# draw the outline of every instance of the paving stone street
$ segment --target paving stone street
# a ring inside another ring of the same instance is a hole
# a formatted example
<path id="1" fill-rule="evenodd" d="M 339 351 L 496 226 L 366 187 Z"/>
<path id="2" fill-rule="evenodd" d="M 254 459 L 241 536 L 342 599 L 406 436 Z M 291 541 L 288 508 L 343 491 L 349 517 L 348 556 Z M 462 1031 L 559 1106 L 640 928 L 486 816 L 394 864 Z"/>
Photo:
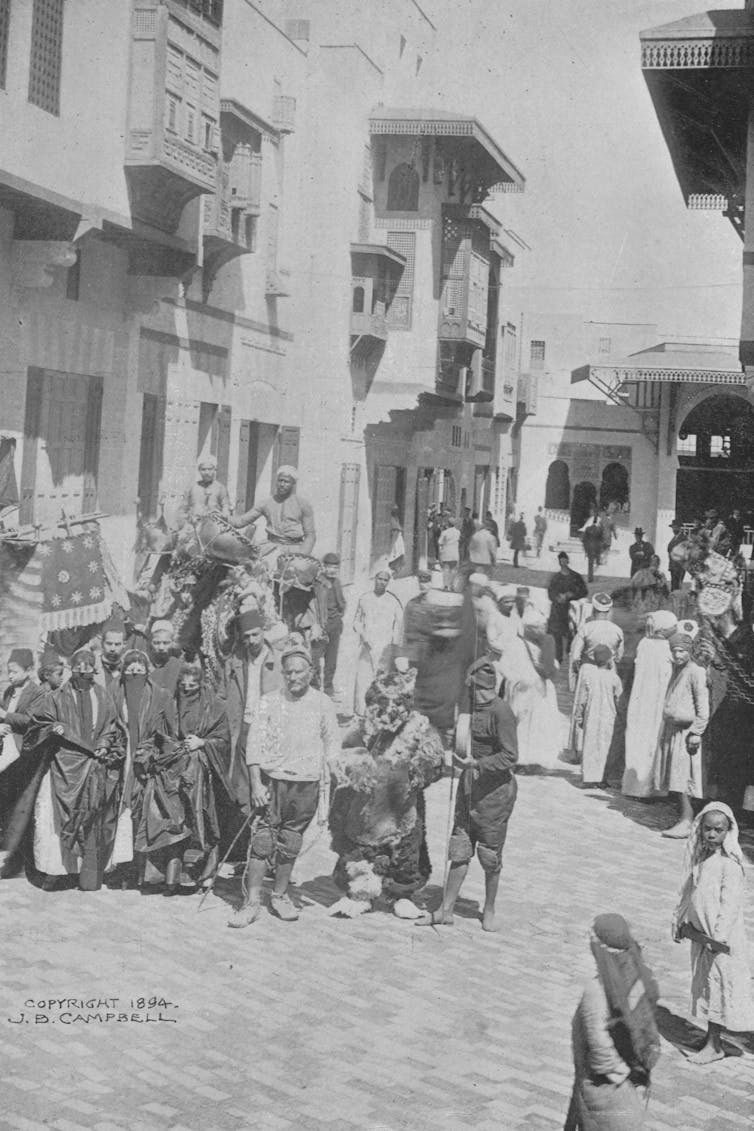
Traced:
<path id="1" fill-rule="evenodd" d="M 595 913 L 617 909 L 627 916 L 660 983 L 663 1054 L 655 1073 L 646 1126 L 654 1131 L 750 1128 L 754 1088 L 754 1057 L 744 1038 L 725 1061 L 709 1067 L 690 1067 L 679 1048 L 693 1032 L 687 1023 L 689 947 L 673 944 L 668 933 L 684 846 L 658 835 L 672 820 L 667 804 L 628 801 L 612 790 L 584 790 L 572 766 L 553 771 L 523 772 L 506 848 L 500 898 L 502 933 L 483 935 L 477 916 L 484 879 L 474 863 L 452 928 L 419 928 L 378 911 L 351 922 L 328 917 L 327 908 L 336 898 L 326 831 L 309 838 L 295 876 L 302 917 L 290 925 L 268 915 L 243 932 L 225 928 L 229 906 L 239 895 L 239 880 L 221 881 L 198 912 L 199 896 L 165 899 L 120 891 L 44 893 L 20 877 L 0 884 L 2 922 L 0 1036 L 5 1082 L 0 1126 L 28 1131 L 36 1128 L 116 1130 L 363 1128 L 373 1130 L 473 1127 L 485 1131 L 562 1128 L 571 1089 L 570 1021 L 584 981 L 592 972 L 587 930 Z M 433 907 L 439 898 L 448 815 L 448 778 L 428 790 L 430 848 L 435 871 L 425 899 Z"/>

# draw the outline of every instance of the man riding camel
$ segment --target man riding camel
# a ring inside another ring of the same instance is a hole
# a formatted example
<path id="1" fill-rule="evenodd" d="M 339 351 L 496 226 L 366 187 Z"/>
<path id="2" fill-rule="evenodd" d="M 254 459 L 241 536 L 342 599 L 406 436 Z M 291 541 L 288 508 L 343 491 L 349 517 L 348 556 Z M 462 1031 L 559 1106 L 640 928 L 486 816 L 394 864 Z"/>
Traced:
<path id="1" fill-rule="evenodd" d="M 264 517 L 267 525 L 267 542 L 302 555 L 311 555 L 316 539 L 313 511 L 310 503 L 299 496 L 296 491 L 298 472 L 293 466 L 283 465 L 277 471 L 275 490 L 271 496 L 245 513 L 231 518 L 229 523 L 238 530 L 253 523 L 260 517 Z"/>

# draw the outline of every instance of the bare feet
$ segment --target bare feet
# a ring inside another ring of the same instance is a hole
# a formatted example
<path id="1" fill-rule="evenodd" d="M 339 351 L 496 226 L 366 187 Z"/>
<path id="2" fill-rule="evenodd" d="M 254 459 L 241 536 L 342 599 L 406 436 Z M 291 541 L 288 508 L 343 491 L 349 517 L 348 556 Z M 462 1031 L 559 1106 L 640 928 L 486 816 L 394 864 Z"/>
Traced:
<path id="1" fill-rule="evenodd" d="M 697 1052 L 690 1054 L 687 1058 L 690 1063 L 703 1065 L 712 1063 L 716 1061 L 724 1059 L 725 1055 L 723 1049 L 716 1049 L 712 1044 L 707 1044 Z"/>
<path id="2" fill-rule="evenodd" d="M 494 909 L 484 909 L 481 920 L 482 924 L 482 929 L 486 932 L 495 933 L 500 931 L 501 925 L 497 923 Z"/>
<path id="3" fill-rule="evenodd" d="M 691 831 L 691 823 L 687 821 L 681 820 L 675 825 L 661 834 L 664 838 L 677 839 L 686 839 L 689 835 Z"/>
<path id="4" fill-rule="evenodd" d="M 452 926 L 454 921 L 452 913 L 444 912 L 441 907 L 435 911 L 425 913 L 413 921 L 415 926 L 434 926 L 439 925 Z"/>

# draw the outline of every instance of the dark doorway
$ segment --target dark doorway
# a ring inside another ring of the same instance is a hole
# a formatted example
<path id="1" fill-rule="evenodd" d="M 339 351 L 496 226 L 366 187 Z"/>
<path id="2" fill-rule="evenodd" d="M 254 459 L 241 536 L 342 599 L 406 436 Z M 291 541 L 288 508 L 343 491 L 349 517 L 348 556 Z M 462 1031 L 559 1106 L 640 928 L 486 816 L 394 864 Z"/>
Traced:
<path id="1" fill-rule="evenodd" d="M 619 463 L 608 463 L 603 470 L 600 489 L 599 507 L 607 507 L 614 503 L 616 509 L 626 513 L 630 508 L 629 481 L 629 475 L 627 469 Z"/>
<path id="2" fill-rule="evenodd" d="M 571 509 L 571 536 L 575 536 L 588 519 L 592 510 L 597 504 L 597 492 L 594 484 L 586 480 L 577 484 L 574 488 Z"/>
<path id="3" fill-rule="evenodd" d="M 562 460 L 555 460 L 549 466 L 546 485 L 544 506 L 549 509 L 562 510 L 568 510 L 570 506 L 570 482 L 568 465 Z"/>

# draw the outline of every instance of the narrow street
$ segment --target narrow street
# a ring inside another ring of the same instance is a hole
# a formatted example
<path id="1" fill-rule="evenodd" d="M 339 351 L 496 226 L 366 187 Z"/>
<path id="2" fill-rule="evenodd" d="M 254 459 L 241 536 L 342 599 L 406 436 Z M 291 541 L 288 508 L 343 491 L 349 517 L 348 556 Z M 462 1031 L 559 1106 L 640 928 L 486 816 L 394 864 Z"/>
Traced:
<path id="1" fill-rule="evenodd" d="M 613 791 L 583 790 L 572 767 L 545 775 L 523 773 L 505 854 L 501 892 L 502 932 L 484 936 L 477 918 L 483 875 L 474 863 L 453 928 L 418 928 L 377 911 L 353 922 L 327 917 L 327 906 L 336 898 L 326 832 L 310 840 L 297 868 L 301 920 L 287 925 L 266 914 L 250 929 L 233 933 L 224 926 L 230 902 L 239 895 L 239 881 L 222 882 L 197 914 L 198 896 L 167 900 L 121 891 L 43 893 L 20 878 L 0 884 L 0 911 L 9 925 L 4 937 L 0 1051 L 5 1060 L 3 1129 L 112 1130 L 367 1128 L 371 1131 L 471 1127 L 488 1131 L 562 1128 L 571 1086 L 570 1021 L 583 982 L 590 974 L 589 923 L 601 911 L 618 910 L 627 916 L 661 985 L 663 1054 L 655 1074 L 647 1126 L 653 1131 L 749 1128 L 754 1085 L 754 1058 L 741 1052 L 710 1068 L 690 1067 L 676 1046 L 692 1032 L 685 1020 L 689 987 L 688 946 L 673 944 L 668 933 L 684 845 L 659 837 L 670 818 L 666 805 L 626 801 Z M 429 789 L 430 850 L 435 870 L 426 897 L 431 906 L 439 898 L 448 807 L 448 779 Z"/>

